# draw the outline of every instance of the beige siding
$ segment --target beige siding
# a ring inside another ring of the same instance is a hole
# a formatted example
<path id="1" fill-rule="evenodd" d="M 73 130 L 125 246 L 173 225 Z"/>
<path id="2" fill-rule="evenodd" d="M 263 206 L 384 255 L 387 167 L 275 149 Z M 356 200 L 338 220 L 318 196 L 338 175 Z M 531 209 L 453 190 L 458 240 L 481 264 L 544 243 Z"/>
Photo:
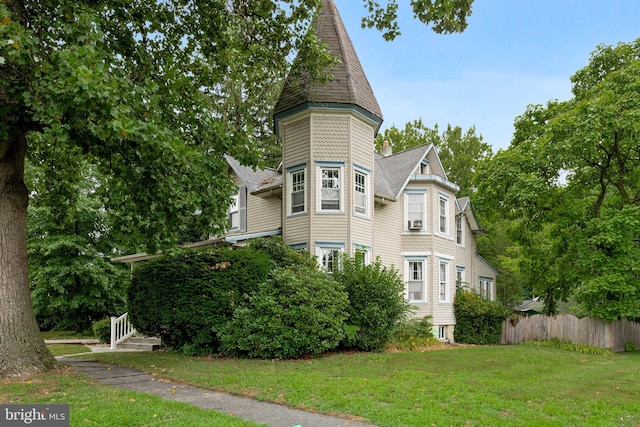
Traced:
<path id="1" fill-rule="evenodd" d="M 348 161 L 350 147 L 349 132 L 349 127 L 350 121 L 349 116 L 336 114 L 320 114 L 312 116 L 312 153 L 314 160 Z"/>
<path id="2" fill-rule="evenodd" d="M 280 228 L 282 223 L 282 204 L 280 199 L 276 197 L 270 198 L 263 198 L 248 194 L 247 199 L 247 228 L 246 232 L 250 234 L 274 230 Z"/>
<path id="3" fill-rule="evenodd" d="M 287 244 L 294 244 L 306 242 L 308 246 L 307 247 L 309 250 L 310 241 L 309 243 L 310 233 L 310 215 L 305 214 L 288 218 L 286 221 L 286 232 L 284 233 L 284 239 Z"/>
<path id="4" fill-rule="evenodd" d="M 302 117 L 299 120 L 282 125 L 281 136 L 283 143 L 283 167 L 287 167 L 299 164 L 303 162 L 308 162 L 310 154 L 310 137 L 311 121 L 310 117 Z"/>
<path id="5" fill-rule="evenodd" d="M 374 210 L 374 236 L 373 257 L 380 257 L 382 264 L 388 267 L 394 266 L 402 276 L 404 271 L 403 261 L 400 255 L 401 250 L 400 243 L 400 236 L 402 232 L 402 224 L 403 208 L 401 202 L 394 202 L 386 201 L 382 204 L 376 203 Z"/>

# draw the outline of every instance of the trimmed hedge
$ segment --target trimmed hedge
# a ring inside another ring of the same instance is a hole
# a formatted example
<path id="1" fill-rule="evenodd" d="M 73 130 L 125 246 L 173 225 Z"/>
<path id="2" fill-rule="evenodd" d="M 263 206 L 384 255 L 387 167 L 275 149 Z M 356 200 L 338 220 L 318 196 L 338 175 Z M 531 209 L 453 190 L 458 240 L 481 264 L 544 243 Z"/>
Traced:
<path id="1" fill-rule="evenodd" d="M 378 260 L 368 265 L 364 265 L 360 259 L 343 256 L 340 261 L 340 265 L 333 275 L 334 279 L 343 285 L 349 297 L 350 304 L 348 310 L 347 329 L 353 331 L 341 345 L 345 348 L 351 348 L 369 351 L 382 351 L 392 338 L 395 329 L 407 316 L 411 308 L 403 297 L 404 285 L 396 270 L 384 267 Z"/>
<path id="2" fill-rule="evenodd" d="M 278 359 L 295 358 L 310 354 L 319 354 L 336 348 L 344 335 L 343 326 L 347 313 L 348 297 L 341 285 L 333 280 L 330 276 L 314 267 L 292 265 L 286 268 L 280 268 L 273 271 L 271 279 L 261 284 L 258 291 L 252 296 L 247 304 L 236 309 L 233 320 L 220 331 L 221 351 L 228 355 L 267 359 Z"/>
<path id="3" fill-rule="evenodd" d="M 232 318 L 235 307 L 249 294 L 253 293 L 260 282 L 266 280 L 273 264 L 265 253 L 249 248 L 241 248 L 234 250 L 225 248 L 207 251 L 190 251 L 167 256 L 144 263 L 135 269 L 128 297 L 129 311 L 132 322 L 139 331 L 150 336 L 159 336 L 167 346 L 188 354 L 209 354 L 217 352 L 219 344 L 218 332 Z"/>
<path id="4" fill-rule="evenodd" d="M 455 341 L 459 343 L 478 344 L 499 344 L 502 328 L 502 323 L 511 313 L 499 303 L 494 301 L 490 301 L 475 293 L 462 290 L 457 290 L 454 305 L 456 320 L 454 336 Z"/>

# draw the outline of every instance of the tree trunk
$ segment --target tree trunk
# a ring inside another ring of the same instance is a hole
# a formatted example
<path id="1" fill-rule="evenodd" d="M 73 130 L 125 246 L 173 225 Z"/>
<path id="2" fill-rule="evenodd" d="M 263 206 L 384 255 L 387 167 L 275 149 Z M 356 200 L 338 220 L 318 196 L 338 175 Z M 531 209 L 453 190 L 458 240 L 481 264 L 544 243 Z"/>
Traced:
<path id="1" fill-rule="evenodd" d="M 9 141 L 0 141 L 0 378 L 24 375 L 46 371 L 56 366 L 55 360 L 45 345 L 37 325 L 31 300 L 28 273 L 26 241 L 26 218 L 28 202 L 28 191 L 24 182 L 24 162 L 26 151 L 26 138 L 23 132 Z"/>

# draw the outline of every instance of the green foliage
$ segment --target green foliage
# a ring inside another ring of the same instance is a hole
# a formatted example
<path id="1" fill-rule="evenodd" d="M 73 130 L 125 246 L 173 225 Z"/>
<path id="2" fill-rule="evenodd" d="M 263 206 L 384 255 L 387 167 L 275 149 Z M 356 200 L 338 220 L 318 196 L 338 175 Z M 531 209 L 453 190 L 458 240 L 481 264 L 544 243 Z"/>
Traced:
<path id="1" fill-rule="evenodd" d="M 370 351 L 381 351 L 392 336 L 394 330 L 399 322 L 405 319 L 410 308 L 403 296 L 404 285 L 396 270 L 385 267 L 378 260 L 366 266 L 359 258 L 351 258 L 343 256 L 340 261 L 338 268 L 333 272 L 333 277 L 345 290 L 349 297 L 348 317 L 347 324 L 358 327 L 354 341 L 349 340 L 342 343 L 346 347 Z"/>
<path id="2" fill-rule="evenodd" d="M 625 342 L 625 351 L 628 352 L 635 351 L 636 349 L 635 343 L 631 342 L 627 342 L 626 344 Z"/>
<path id="3" fill-rule="evenodd" d="M 110 343 L 111 337 L 111 318 L 107 318 L 97 321 L 93 322 L 92 327 L 94 335 L 99 340 L 103 343 Z"/>
<path id="4" fill-rule="evenodd" d="M 426 316 L 419 319 L 418 318 L 408 319 L 400 323 L 394 332 L 391 340 L 388 344 L 388 348 L 391 348 L 403 351 L 414 351 L 421 350 L 438 343 L 438 339 L 434 336 L 432 320 L 431 316 Z"/>
<path id="5" fill-rule="evenodd" d="M 569 341 L 564 341 L 557 339 L 550 339 L 552 340 L 534 341 L 524 341 L 521 345 L 535 346 L 540 347 L 558 348 L 563 350 L 572 351 L 584 354 L 589 354 L 605 356 L 612 356 L 616 353 L 609 349 L 599 348 L 580 344 L 576 344 Z"/>
<path id="6" fill-rule="evenodd" d="M 343 324 L 347 317 L 348 295 L 344 292 L 343 287 L 324 272 L 304 266 L 293 266 L 276 269 L 269 280 L 259 285 L 257 292 L 251 296 L 248 302 L 235 310 L 233 319 L 220 331 L 221 351 L 226 354 L 266 359 L 282 359 L 295 358 L 310 354 L 319 354 L 336 348 L 344 336 Z"/>
<path id="7" fill-rule="evenodd" d="M 309 267 L 313 269 L 317 267 L 317 262 L 315 258 L 310 255 L 307 251 L 298 252 L 285 243 L 279 235 L 271 238 L 259 238 L 250 240 L 249 247 L 257 251 L 264 253 L 274 262 L 276 267 L 280 267 L 284 268 L 296 265 Z"/>
<path id="8" fill-rule="evenodd" d="M 509 316 L 510 312 L 497 302 L 487 300 L 481 296 L 475 293 L 466 291 L 458 290 L 455 297 L 454 308 L 456 319 L 456 325 L 454 334 L 455 342 L 473 344 L 499 344 L 503 321 Z"/>
<path id="9" fill-rule="evenodd" d="M 66 176 L 60 176 L 55 170 L 46 172 L 38 153 L 35 149 L 27 169 L 27 176 L 32 198 L 28 212 L 28 243 L 31 292 L 34 310 L 41 329 L 72 329 L 80 331 L 90 328 L 93 321 L 112 315 L 120 315 L 125 311 L 126 289 L 130 280 L 128 267 L 112 263 L 110 257 L 117 243 L 112 229 L 109 225 L 100 194 L 100 180 L 96 171 L 79 159 L 74 159 L 75 169 Z M 53 202 L 59 197 L 65 202 L 57 204 Z"/>
<path id="10" fill-rule="evenodd" d="M 640 116 L 640 39 L 630 43 L 621 43 L 616 46 L 598 46 L 588 65 L 572 76 L 574 98 L 564 102 L 553 101 L 545 105 L 529 106 L 526 112 L 516 119 L 514 139 L 509 149 L 498 153 L 491 162 L 484 164 L 478 194 L 482 197 L 481 206 L 496 206 L 494 214 L 511 220 L 506 229 L 513 242 L 510 254 L 512 271 L 521 277 L 528 291 L 545 299 L 546 313 L 553 314 L 559 302 L 574 296 L 581 314 L 610 320 L 622 317 L 636 320 L 640 315 L 640 249 L 638 245 L 640 217 L 640 141 L 637 124 Z"/>
<path id="11" fill-rule="evenodd" d="M 411 4 L 414 17 L 426 25 L 431 25 L 431 29 L 438 34 L 461 33 L 467 28 L 467 19 L 472 13 L 473 0 L 456 0 L 422 1 L 411 0 Z M 361 24 L 363 28 L 375 28 L 383 33 L 383 38 L 389 42 L 401 34 L 397 14 L 398 5 L 396 0 L 390 0 L 384 8 L 376 0 L 363 0 L 370 14 L 364 17 Z"/>
<path id="12" fill-rule="evenodd" d="M 209 354 L 217 352 L 219 343 L 218 333 L 233 316 L 233 311 L 244 298 L 256 290 L 258 284 L 267 278 L 272 264 L 267 255 L 249 248 L 240 248 L 233 250 L 224 248 L 205 252 L 197 251 L 190 251 L 167 256 L 141 264 L 134 271 L 132 284 L 129 291 L 129 312 L 133 325 L 142 333 L 152 336 L 159 336 L 167 346 L 179 351 L 195 354 Z"/>

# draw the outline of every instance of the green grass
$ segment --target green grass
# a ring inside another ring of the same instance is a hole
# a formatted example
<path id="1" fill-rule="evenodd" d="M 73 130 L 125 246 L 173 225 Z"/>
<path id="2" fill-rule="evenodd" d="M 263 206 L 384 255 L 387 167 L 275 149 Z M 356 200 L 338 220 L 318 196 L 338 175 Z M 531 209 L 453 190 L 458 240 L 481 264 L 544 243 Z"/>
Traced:
<path id="1" fill-rule="evenodd" d="M 41 333 L 43 339 L 48 340 L 73 339 L 94 339 L 95 337 L 90 333 L 85 333 L 73 331 L 45 331 Z"/>
<path id="2" fill-rule="evenodd" d="M 87 353 L 92 352 L 90 348 L 84 345 L 72 344 L 48 344 L 47 347 L 51 352 L 54 356 L 65 355 L 69 355 L 83 353 Z"/>
<path id="3" fill-rule="evenodd" d="M 584 354 L 561 349 L 529 346 L 480 346 L 428 352 L 337 354 L 305 360 L 287 361 L 268 361 L 198 358 L 168 353 L 113 353 L 93 354 L 89 357 L 147 370 L 160 376 L 204 387 L 286 404 L 290 406 L 324 413 L 351 414 L 381 426 L 546 426 L 640 426 L 640 352 L 611 355 Z"/>
<path id="4" fill-rule="evenodd" d="M 257 426 L 257 424 L 241 420 L 236 417 L 207 410 L 202 410 L 184 403 L 164 400 L 156 396 L 122 390 L 106 386 L 99 386 L 84 375 L 65 371 L 28 378 L 4 380 L 0 380 L 0 403 L 59 404 L 70 404 L 70 426 L 195 426 L 246 427 Z"/>

